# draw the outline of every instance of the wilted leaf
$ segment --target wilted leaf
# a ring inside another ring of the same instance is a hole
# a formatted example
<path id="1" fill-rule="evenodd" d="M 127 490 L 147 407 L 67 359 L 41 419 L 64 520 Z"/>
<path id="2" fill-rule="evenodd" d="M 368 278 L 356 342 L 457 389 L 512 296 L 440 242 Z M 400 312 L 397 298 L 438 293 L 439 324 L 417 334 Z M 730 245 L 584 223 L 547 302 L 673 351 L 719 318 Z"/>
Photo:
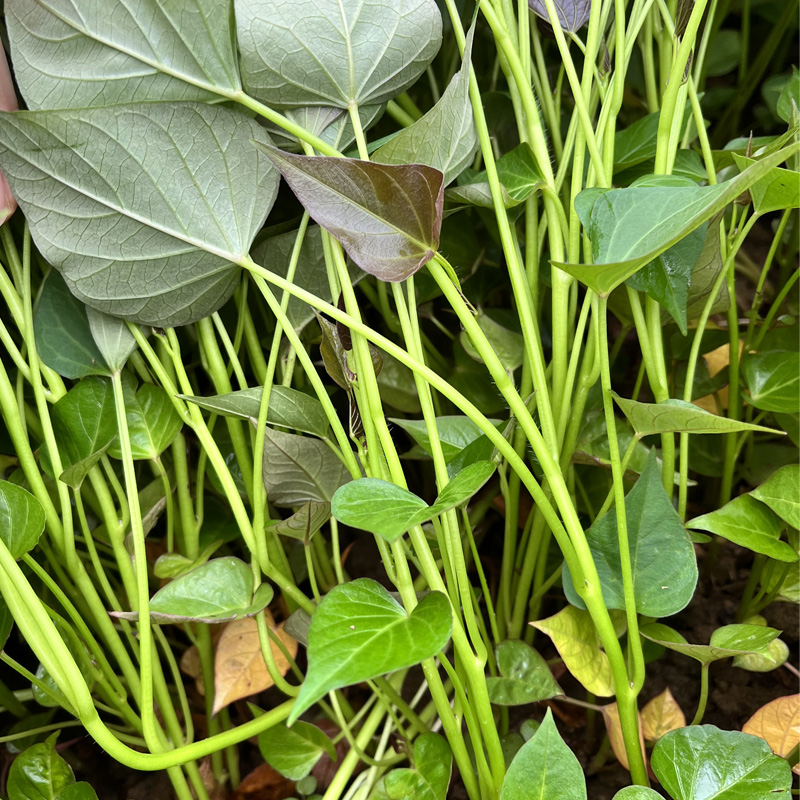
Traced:
<path id="1" fill-rule="evenodd" d="M 615 756 L 620 763 L 625 769 L 629 769 L 629 764 L 624 741 L 617 703 L 612 703 L 602 707 L 602 713 L 604 722 L 611 746 Z M 639 734 L 641 750 L 646 764 L 646 755 L 641 717 L 640 715 Z"/>
<path id="2" fill-rule="evenodd" d="M 217 645 L 215 661 L 215 696 L 213 708 L 214 714 L 236 700 L 261 692 L 273 685 L 260 646 L 256 620 L 252 616 L 226 624 Z M 275 632 L 293 658 L 296 654 L 298 645 L 283 629 L 283 623 L 276 628 L 269 612 L 265 611 L 267 623 Z M 290 665 L 277 645 L 270 640 L 270 644 L 278 672 L 283 676 L 288 672 Z"/>
<path id="3" fill-rule="evenodd" d="M 641 709 L 640 716 L 644 738 L 649 742 L 655 742 L 668 732 L 686 726 L 686 717 L 668 687 L 663 692 L 652 699 Z"/>
<path id="4" fill-rule="evenodd" d="M 787 756 L 800 742 L 800 693 L 788 696 L 779 697 L 758 709 L 743 726 L 742 732 L 760 737 L 767 742 L 774 753 L 780 756 Z"/>
<path id="5" fill-rule="evenodd" d="M 432 258 L 438 247 L 443 205 L 443 174 L 437 170 L 423 165 L 383 165 L 352 159 L 292 155 L 264 145 L 258 145 L 268 154 L 311 217 L 336 238 L 356 264 L 365 271 L 385 281 L 401 281 L 413 274 Z"/>

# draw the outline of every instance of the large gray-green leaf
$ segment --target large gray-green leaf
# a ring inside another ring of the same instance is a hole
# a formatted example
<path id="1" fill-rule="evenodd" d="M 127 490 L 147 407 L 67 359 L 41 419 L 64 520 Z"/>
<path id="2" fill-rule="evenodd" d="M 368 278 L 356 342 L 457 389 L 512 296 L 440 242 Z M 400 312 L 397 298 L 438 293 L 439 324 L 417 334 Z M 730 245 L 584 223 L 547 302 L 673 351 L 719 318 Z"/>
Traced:
<path id="1" fill-rule="evenodd" d="M 437 170 L 423 165 L 383 165 L 352 159 L 293 155 L 262 145 L 310 216 L 337 239 L 359 267 L 382 280 L 401 281 L 413 274 L 432 258 L 438 247 L 443 205 L 443 174 Z"/>
<path id="2" fill-rule="evenodd" d="M 697 581 L 698 573 L 694 548 L 663 487 L 654 449 L 640 478 L 625 499 L 628 534 L 636 607 L 639 613 L 657 618 L 672 615 L 684 608 L 692 598 Z M 613 508 L 592 525 L 586 534 L 597 568 L 604 600 L 608 608 L 625 610 L 625 603 L 616 512 Z M 569 602 L 580 608 L 585 608 L 573 585 L 569 571 L 565 566 L 563 580 L 565 593 Z"/>
<path id="3" fill-rule="evenodd" d="M 381 163 L 394 164 L 422 163 L 444 172 L 444 185 L 450 184 L 472 161 L 478 146 L 477 132 L 474 121 L 469 95 L 470 63 L 474 30 L 474 24 L 468 34 L 461 68 L 453 78 L 438 102 L 420 119 L 401 131 L 373 154 L 373 160 Z"/>
<path id="4" fill-rule="evenodd" d="M 670 399 L 657 403 L 646 403 L 624 398 L 612 392 L 612 396 L 630 422 L 638 437 L 642 437 L 658 433 L 683 432 L 698 434 L 724 433 L 748 430 L 775 433 L 771 429 L 712 414 L 693 404 L 674 399 Z"/>
<path id="5" fill-rule="evenodd" d="M 0 481 L 0 538 L 11 554 L 13 558 L 18 559 L 35 547 L 44 529 L 45 523 L 44 509 L 34 495 L 23 488 L 7 481 Z M 9 632 L 12 620 L 9 613 L 6 618 L 7 608 L 3 605 L 4 614 L 0 614 L 0 618 L 5 619 Z M 1 630 L 6 625 L 0 625 Z"/>
<path id="6" fill-rule="evenodd" d="M 773 754 L 768 743 L 759 737 L 736 731 L 724 731 L 710 725 L 679 728 L 669 732 L 656 743 L 652 757 L 652 767 L 656 777 L 674 800 L 751 800 L 791 796 L 792 768 L 786 760 Z"/>
<path id="7" fill-rule="evenodd" d="M 146 101 L 212 100 L 220 93 L 231 93 L 241 89 L 231 25 L 230 0 L 187 0 L 173 4 L 148 0 L 17 0 L 8 4 L 6 17 L 15 76 L 29 109 L 74 108 Z"/>
<path id="8" fill-rule="evenodd" d="M 192 103 L 162 103 L 57 111 L 23 112 L 0 115 L 0 166 L 24 212 L 38 249 L 61 272 L 71 290 L 83 301 L 103 312 L 145 324 L 170 326 L 186 324 L 216 310 L 231 295 L 240 271 L 233 265 L 244 259 L 276 196 L 278 173 L 250 141 L 266 142 L 268 137 L 244 112 Z"/>
<path id="9" fill-rule="evenodd" d="M 562 739 L 553 720 L 552 711 L 548 709 L 544 719 L 533 737 L 524 744 L 513 759 L 501 787 L 500 800 L 586 800 L 587 795 L 583 771 L 576 757 Z"/>
<path id="10" fill-rule="evenodd" d="M 575 206 L 592 240 L 592 264 L 555 264 L 600 294 L 606 295 L 649 262 L 707 221 L 797 150 L 800 145 L 793 145 L 780 152 L 767 156 L 746 169 L 733 179 L 713 186 L 697 187 L 639 186 L 615 190 L 587 190 L 590 203 L 581 203 L 579 194 Z"/>
<path id="11" fill-rule="evenodd" d="M 331 502 L 336 490 L 351 478 L 348 470 L 327 444 L 318 439 L 284 433 L 267 427 L 264 441 L 263 478 L 270 502 L 278 506 L 299 506 L 308 501 Z"/>
<path id="12" fill-rule="evenodd" d="M 76 379 L 91 375 L 108 375 L 110 371 L 105 363 L 92 335 L 87 318 L 87 309 L 68 289 L 58 271 L 51 270 L 46 279 L 34 316 L 34 332 L 36 345 L 41 361 L 66 378 Z"/>
<path id="13" fill-rule="evenodd" d="M 306 232 L 292 283 L 327 302 L 332 302 L 330 285 L 325 265 L 320 226 L 310 225 Z M 288 271 L 291 253 L 295 243 L 297 233 L 293 231 L 259 241 L 254 245 L 251 255 L 255 262 L 272 272 L 285 277 Z M 314 318 L 314 309 L 302 300 L 294 297 L 290 297 L 286 313 L 294 328 L 299 331 Z M 354 285 L 364 278 L 364 273 L 354 265 L 352 261 L 348 261 L 348 270 L 351 280 Z"/>
<path id="14" fill-rule="evenodd" d="M 440 592 L 431 592 L 424 597 L 409 616 L 380 584 L 372 580 L 362 578 L 336 587 L 329 592 L 313 614 L 308 634 L 308 669 L 304 683 L 289 718 L 289 725 L 312 705 L 333 689 L 354 684 L 419 663 L 442 650 L 450 638 L 452 621 L 450 601 Z"/>
<path id="15" fill-rule="evenodd" d="M 441 43 L 442 17 L 434 0 L 294 0 L 289 3 L 279 0 L 234 0 L 243 80 L 248 92 L 266 104 L 280 109 L 319 105 L 347 109 L 350 103 L 365 105 L 387 102 L 412 84 L 431 62 Z"/>

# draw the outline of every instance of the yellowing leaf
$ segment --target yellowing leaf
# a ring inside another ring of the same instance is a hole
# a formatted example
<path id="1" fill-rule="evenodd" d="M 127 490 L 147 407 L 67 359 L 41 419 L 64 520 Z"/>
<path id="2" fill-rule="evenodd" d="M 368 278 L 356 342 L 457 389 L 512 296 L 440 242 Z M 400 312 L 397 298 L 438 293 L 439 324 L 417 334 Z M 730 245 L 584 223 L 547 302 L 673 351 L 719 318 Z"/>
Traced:
<path id="1" fill-rule="evenodd" d="M 262 655 L 255 618 L 250 617 L 227 623 L 218 642 L 215 661 L 215 696 L 213 708 L 214 714 L 234 701 L 261 692 L 274 684 Z M 296 655 L 298 643 L 283 630 L 283 623 L 275 629 L 274 621 L 266 611 L 268 625 L 274 629 L 292 657 Z M 289 664 L 281 651 L 275 644 L 271 643 L 272 650 L 277 668 L 281 674 L 285 675 L 289 668 Z"/>
<path id="2" fill-rule="evenodd" d="M 800 742 L 800 693 L 791 696 L 780 697 L 768 703 L 755 712 L 742 728 L 742 732 L 761 737 L 768 743 L 775 754 L 781 756 L 787 756 Z"/>
<path id="3" fill-rule="evenodd" d="M 642 731 L 645 739 L 650 742 L 655 742 L 668 732 L 686 726 L 685 716 L 679 705 L 673 696 L 669 688 L 648 702 L 641 711 Z"/>
<path id="4" fill-rule="evenodd" d="M 602 707 L 602 712 L 604 721 L 611 746 L 614 753 L 620 763 L 625 769 L 629 769 L 629 765 L 623 737 L 617 704 L 613 703 Z M 640 716 L 639 735 L 641 748 L 646 760 L 645 746 L 642 731 L 641 714 Z"/>
<path id="5" fill-rule="evenodd" d="M 610 664 L 607 656 L 600 646 L 600 640 L 588 612 L 571 606 L 567 606 L 557 614 L 546 619 L 530 623 L 550 637 L 571 674 L 589 691 L 598 696 L 612 696 L 614 692 L 613 680 Z"/>
<path id="6" fill-rule="evenodd" d="M 717 348 L 703 355 L 707 365 L 710 377 L 714 377 L 726 367 L 730 364 L 730 348 L 729 343 L 725 343 Z M 744 342 L 740 339 L 739 344 L 739 358 L 742 355 Z"/>

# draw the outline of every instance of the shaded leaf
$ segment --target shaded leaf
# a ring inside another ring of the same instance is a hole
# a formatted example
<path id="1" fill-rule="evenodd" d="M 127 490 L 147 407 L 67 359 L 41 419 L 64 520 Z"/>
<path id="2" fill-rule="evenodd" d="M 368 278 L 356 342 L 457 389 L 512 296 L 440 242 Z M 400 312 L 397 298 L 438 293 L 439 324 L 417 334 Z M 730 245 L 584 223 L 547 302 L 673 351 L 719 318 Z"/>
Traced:
<path id="1" fill-rule="evenodd" d="M 0 483 L 0 538 L 14 559 L 19 559 L 35 547 L 44 529 L 45 523 L 45 515 L 43 507 L 36 497 L 25 489 L 3 479 Z M 3 602 L 2 624 L 0 630 L 5 630 L 5 636 L 0 637 L 5 639 L 10 631 L 13 620 Z"/>
<path id="2" fill-rule="evenodd" d="M 742 732 L 756 736 L 766 741 L 774 753 L 779 756 L 786 757 L 800 742 L 800 693 L 777 698 L 758 709 L 743 726 Z"/>
<path id="3" fill-rule="evenodd" d="M 723 731 L 711 725 L 686 727 L 670 732 L 660 739 L 653 751 L 651 764 L 656 777 L 674 800 L 750 800 L 754 798 L 776 797 L 785 793 L 788 797 L 791 784 L 791 770 L 787 762 L 771 753 L 768 744 L 759 738 L 734 731 Z"/>
<path id="4" fill-rule="evenodd" d="M 648 702 L 642 709 L 640 714 L 643 736 L 649 742 L 655 742 L 668 732 L 686 726 L 685 715 L 668 687 L 661 693 Z"/>
<path id="5" fill-rule="evenodd" d="M 326 734 L 315 725 L 297 720 L 290 728 L 281 723 L 266 730 L 259 734 L 258 739 L 259 750 L 267 763 L 290 780 L 298 780 L 308 775 L 322 756 L 327 753 L 331 759 L 337 760 L 336 748 Z"/>
<path id="6" fill-rule="evenodd" d="M 123 320 L 113 317 L 91 308 L 86 308 L 87 316 L 92 336 L 105 361 L 114 373 L 122 369 L 130 356 L 138 346 L 134 337 Z"/>
<path id="7" fill-rule="evenodd" d="M 717 510 L 693 519 L 687 523 L 687 527 L 708 531 L 749 549 L 784 562 L 796 562 L 799 556 L 787 543 L 780 540 L 782 525 L 777 515 L 765 505 L 749 495 L 742 495 L 735 498 Z"/>
<path id="8" fill-rule="evenodd" d="M 192 0 L 188 3 L 172 4 L 117 0 L 21 0 L 9 5 L 7 21 L 17 81 L 29 108 L 73 108 L 145 101 L 214 100 L 221 93 L 236 92 L 240 87 L 228 4 L 212 0 Z"/>
<path id="9" fill-rule="evenodd" d="M 265 431 L 263 469 L 263 478 L 270 502 L 278 506 L 299 506 L 308 501 L 331 502 L 336 490 L 350 479 L 349 471 L 325 442 L 313 438 L 284 433 L 267 427 Z"/>
<path id="10" fill-rule="evenodd" d="M 273 681 L 269 673 L 261 650 L 255 617 L 248 617 L 227 623 L 217 644 L 214 675 L 215 695 L 213 709 L 214 714 L 236 700 L 256 694 L 272 686 Z M 283 630 L 283 623 L 276 628 L 269 611 L 265 611 L 268 626 L 273 629 L 293 659 L 297 652 L 297 642 Z M 270 639 L 270 645 L 278 671 L 282 676 L 288 672 L 290 665 L 278 646 Z"/>
<path id="11" fill-rule="evenodd" d="M 156 385 L 144 383 L 135 393 L 131 384 L 124 383 L 123 387 L 126 417 L 133 459 L 155 459 L 169 446 L 181 430 L 183 423 L 165 391 Z M 122 457 L 118 438 L 114 438 L 109 448 L 109 454 L 117 458 Z"/>
<path id="12" fill-rule="evenodd" d="M 588 21 L 590 14 L 591 0 L 554 0 L 553 2 L 561 28 L 566 31 L 574 32 L 581 28 Z M 530 9 L 549 24 L 550 18 L 544 0 L 528 0 Z"/>
<path id="13" fill-rule="evenodd" d="M 392 166 L 350 159 L 293 155 L 259 144 L 272 160 L 311 217 L 336 238 L 359 267 L 382 280 L 401 281 L 413 274 L 432 258 L 438 247 L 443 201 L 443 174 L 437 170 L 423 165 Z"/>
<path id="14" fill-rule="evenodd" d="M 507 706 L 528 704 L 564 694 L 554 678 L 549 667 L 539 653 L 523 641 L 507 640 L 497 645 L 496 652 L 498 668 L 502 677 L 487 677 L 487 687 L 491 703 Z"/>
<path id="15" fill-rule="evenodd" d="M 447 645 L 451 630 L 451 608 L 448 598 L 439 592 L 432 592 L 423 597 L 410 615 L 376 582 L 369 579 L 359 579 L 335 587 L 325 596 L 313 615 L 308 635 L 308 668 L 305 681 L 289 718 L 290 723 L 330 691 L 366 680 L 413 665 L 433 656 Z"/>
<path id="16" fill-rule="evenodd" d="M 535 734 L 518 751 L 507 772 L 500 793 L 500 800 L 586 800 L 585 778 L 580 763 L 561 737 L 553 720 L 552 711 L 548 709 L 544 719 Z"/>
<path id="17" fill-rule="evenodd" d="M 796 464 L 790 464 L 779 469 L 775 472 L 760 486 L 750 492 L 750 495 L 769 506 L 779 517 L 795 528 L 800 528 L 800 467 Z"/>
<path id="18" fill-rule="evenodd" d="M 185 325 L 216 310 L 230 297 L 240 273 L 235 265 L 244 259 L 277 194 L 278 173 L 250 141 L 269 141 L 262 128 L 243 111 L 191 103 L 155 103 L 149 104 L 7 114 L 0 115 L 0 164 L 22 208 L 40 253 L 61 272 L 69 288 L 82 301 L 103 312 L 148 325 L 167 326 Z"/>
<path id="19" fill-rule="evenodd" d="M 599 636 L 588 612 L 570 605 L 549 618 L 529 623 L 550 637 L 569 671 L 587 690 L 596 695 L 605 697 L 614 695 L 613 678 L 610 663 L 606 654 L 601 648 Z"/>
<path id="20" fill-rule="evenodd" d="M 64 377 L 76 379 L 91 375 L 106 375 L 110 372 L 95 342 L 89 327 L 86 308 L 69 290 L 58 272 L 53 269 L 46 278 L 34 316 L 34 331 L 37 350 L 40 358 L 48 366 Z"/>
<path id="21" fill-rule="evenodd" d="M 269 527 L 272 532 L 302 541 L 307 542 L 328 522 L 331 516 L 331 506 L 329 502 L 308 501 L 289 517 L 278 521 Z"/>
<path id="22" fill-rule="evenodd" d="M 413 751 L 414 769 L 403 768 L 391 770 L 385 777 L 384 782 L 387 795 L 392 800 L 445 800 L 451 776 L 452 766 L 452 753 L 446 740 L 440 735 L 433 733 L 423 733 L 414 740 Z"/>
<path id="23" fill-rule="evenodd" d="M 327 106 L 347 109 L 350 103 L 358 106 L 387 102 L 412 84 L 425 69 L 438 51 L 441 40 L 442 19 L 434 0 L 411 0 L 400 5 L 383 0 L 367 3 L 356 0 L 296 0 L 288 5 L 278 0 L 235 0 L 238 45 L 240 50 L 242 75 L 246 91 L 274 108 L 295 108 L 305 106 Z"/>

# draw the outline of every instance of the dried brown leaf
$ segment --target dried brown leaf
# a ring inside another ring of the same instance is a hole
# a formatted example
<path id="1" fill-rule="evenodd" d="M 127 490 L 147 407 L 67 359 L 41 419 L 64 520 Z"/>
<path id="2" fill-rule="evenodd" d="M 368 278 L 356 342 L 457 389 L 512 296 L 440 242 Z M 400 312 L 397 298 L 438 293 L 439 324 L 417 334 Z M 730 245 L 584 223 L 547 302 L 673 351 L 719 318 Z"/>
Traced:
<path id="1" fill-rule="evenodd" d="M 663 692 L 652 699 L 644 706 L 640 713 L 643 736 L 649 742 L 654 742 L 670 731 L 686 726 L 686 717 L 668 687 Z"/>
<path id="2" fill-rule="evenodd" d="M 774 753 L 780 756 L 787 756 L 800 742 L 800 693 L 775 699 L 758 709 L 742 728 L 742 732 L 758 736 L 765 740 L 770 746 Z"/>
<path id="3" fill-rule="evenodd" d="M 613 703 L 602 707 L 602 713 L 610 743 L 613 751 L 619 762 L 627 769 L 629 769 L 629 764 L 626 753 L 617 704 Z M 647 762 L 644 739 L 642 733 L 641 716 L 640 719 L 639 734 L 640 740 L 640 744 L 646 764 Z"/>

